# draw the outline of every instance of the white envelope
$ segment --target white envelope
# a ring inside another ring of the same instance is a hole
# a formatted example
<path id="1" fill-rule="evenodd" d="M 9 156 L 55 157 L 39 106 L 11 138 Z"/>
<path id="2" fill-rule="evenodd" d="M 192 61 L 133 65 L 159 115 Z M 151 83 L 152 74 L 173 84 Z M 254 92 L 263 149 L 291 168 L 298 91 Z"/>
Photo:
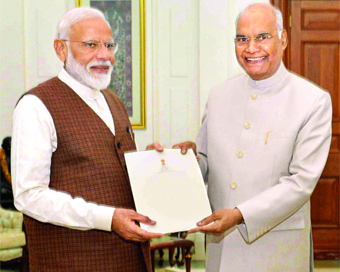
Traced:
<path id="1" fill-rule="evenodd" d="M 169 233 L 183 231 L 196 227 L 196 223 L 212 213 L 203 179 L 195 156 L 192 150 L 188 150 L 187 155 L 182 155 L 179 149 L 165 149 L 164 152 L 158 152 L 153 150 L 137 152 L 128 152 L 124 154 L 126 162 L 131 185 L 137 212 L 147 216 L 158 223 L 153 226 L 142 224 L 140 227 L 150 232 L 163 233 Z"/>

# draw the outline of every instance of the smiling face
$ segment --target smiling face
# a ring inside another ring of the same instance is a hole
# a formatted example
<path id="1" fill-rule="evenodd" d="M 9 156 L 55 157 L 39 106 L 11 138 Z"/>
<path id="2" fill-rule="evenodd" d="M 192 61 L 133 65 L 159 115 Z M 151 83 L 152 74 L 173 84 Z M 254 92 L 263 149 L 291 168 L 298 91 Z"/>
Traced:
<path id="1" fill-rule="evenodd" d="M 89 50 L 84 42 L 94 42 L 94 41 L 102 43 L 113 42 L 112 30 L 104 20 L 100 19 L 88 19 L 75 24 L 70 29 L 68 40 L 68 51 L 65 62 L 65 68 L 67 72 L 77 80 L 87 86 L 98 89 L 104 89 L 109 85 L 111 77 L 112 67 L 115 61 L 115 57 L 113 53 L 106 49 L 105 46 L 101 45 L 98 51 Z"/>
<path id="2" fill-rule="evenodd" d="M 235 44 L 235 48 L 238 62 L 249 76 L 254 80 L 262 80 L 270 77 L 275 74 L 279 67 L 281 62 L 283 52 L 287 44 L 287 34 L 284 29 L 282 33 L 282 39 L 279 38 L 278 31 L 276 25 L 276 19 L 273 8 L 268 5 L 256 4 L 244 11 L 237 24 L 237 35 L 250 37 L 251 39 L 248 44 L 240 45 Z M 264 33 L 268 33 L 273 37 L 264 43 L 256 43 L 253 38 Z"/>
<path id="3" fill-rule="evenodd" d="M 88 19 L 75 24 L 71 27 L 69 35 L 69 41 L 98 41 L 102 43 L 111 42 L 113 41 L 112 31 L 108 25 L 104 20 L 100 19 Z M 84 44 L 77 42 L 70 42 L 70 48 L 75 59 L 85 66 L 92 62 L 103 60 L 104 61 L 110 61 L 111 65 L 113 65 L 115 61 L 114 54 L 112 54 L 102 46 L 99 51 L 95 52 L 86 52 L 84 49 Z M 92 73 L 108 73 L 108 66 L 94 65 L 93 67 L 89 67 Z"/>

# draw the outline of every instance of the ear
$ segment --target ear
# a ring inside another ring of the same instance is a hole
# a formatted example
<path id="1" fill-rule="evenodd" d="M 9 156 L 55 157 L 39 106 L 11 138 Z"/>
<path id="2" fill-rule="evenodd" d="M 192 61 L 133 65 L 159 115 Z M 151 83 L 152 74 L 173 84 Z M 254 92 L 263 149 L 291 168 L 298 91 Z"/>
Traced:
<path id="1" fill-rule="evenodd" d="M 288 34 L 286 30 L 284 28 L 282 31 L 282 38 L 281 36 L 282 44 L 282 49 L 285 50 L 288 44 Z"/>
<path id="2" fill-rule="evenodd" d="M 57 55 L 60 60 L 64 63 L 66 62 L 68 50 L 66 43 L 67 42 L 57 39 L 55 40 L 54 41 L 54 48 Z"/>

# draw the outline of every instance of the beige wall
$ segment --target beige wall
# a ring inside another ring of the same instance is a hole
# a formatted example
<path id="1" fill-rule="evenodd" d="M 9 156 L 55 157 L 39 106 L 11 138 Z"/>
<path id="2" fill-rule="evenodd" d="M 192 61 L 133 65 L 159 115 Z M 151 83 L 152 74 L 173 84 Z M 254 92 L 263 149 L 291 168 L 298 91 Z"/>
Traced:
<path id="1" fill-rule="evenodd" d="M 22 0 L 2 0 L 0 3 L 0 66 L 0 142 L 5 137 L 11 135 L 11 128 L 13 108 L 24 89 L 24 40 L 23 17 L 23 5 Z"/>

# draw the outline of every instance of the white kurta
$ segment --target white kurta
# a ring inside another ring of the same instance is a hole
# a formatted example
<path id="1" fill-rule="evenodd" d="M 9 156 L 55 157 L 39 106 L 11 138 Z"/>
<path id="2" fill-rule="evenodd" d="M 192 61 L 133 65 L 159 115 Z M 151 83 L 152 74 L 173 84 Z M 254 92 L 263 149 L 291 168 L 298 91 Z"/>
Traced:
<path id="1" fill-rule="evenodd" d="M 41 100 L 36 95 L 28 94 L 23 97 L 18 103 L 14 111 L 13 120 L 12 147 L 11 157 L 13 192 L 16 208 L 26 214 L 40 221 L 70 228 L 83 230 L 96 229 L 111 231 L 111 224 L 114 211 L 114 207 L 110 207 L 88 202 L 79 197 L 73 199 L 68 193 L 54 190 L 49 188 L 51 165 L 51 158 L 58 146 L 57 134 L 52 117 L 48 110 Z M 100 91 L 92 89 L 83 85 L 70 76 L 63 68 L 58 76 L 60 80 L 69 86 L 103 121 L 110 129 L 114 135 L 115 129 L 112 115 L 104 96 Z"/>
<path id="2" fill-rule="evenodd" d="M 203 175 L 208 179 L 208 192 L 213 210 L 237 207 L 243 215 L 245 223 L 219 237 L 208 235 L 207 252 L 207 271 L 215 272 L 220 271 L 261 271 L 295 271 L 299 272 L 310 271 L 311 261 L 311 246 L 310 197 L 322 172 L 326 162 L 330 145 L 332 112 L 330 95 L 308 81 L 290 73 L 282 65 L 272 78 L 260 81 L 254 81 L 243 75 L 228 80 L 210 93 L 203 119 L 203 123 L 197 138 L 197 147 L 201 157 L 200 164 Z"/>

